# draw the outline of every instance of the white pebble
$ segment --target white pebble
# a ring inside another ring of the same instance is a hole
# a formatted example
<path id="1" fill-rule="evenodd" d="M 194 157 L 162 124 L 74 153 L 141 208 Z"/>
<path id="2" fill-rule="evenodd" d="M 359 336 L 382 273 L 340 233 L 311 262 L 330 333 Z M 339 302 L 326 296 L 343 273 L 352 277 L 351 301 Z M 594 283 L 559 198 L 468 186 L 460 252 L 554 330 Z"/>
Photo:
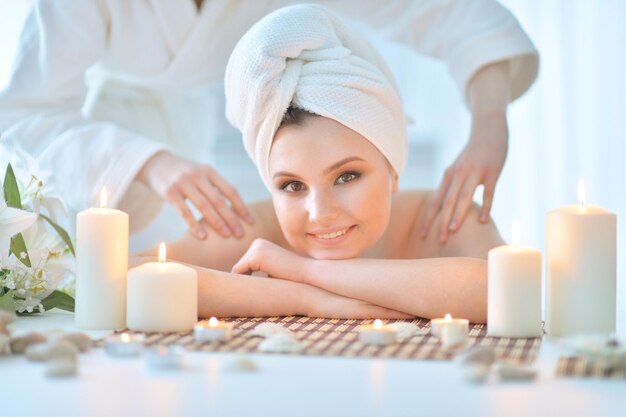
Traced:
<path id="1" fill-rule="evenodd" d="M 257 370 L 256 364 L 253 360 L 246 356 L 242 355 L 236 355 L 232 360 L 228 362 L 225 368 L 230 371 L 235 372 L 253 372 Z"/>
<path id="2" fill-rule="evenodd" d="M 254 336 L 269 337 L 279 333 L 292 335 L 293 334 L 290 330 L 279 324 L 275 323 L 266 322 L 258 325 L 248 334 Z"/>
<path id="3" fill-rule="evenodd" d="M 527 368 L 528 367 L 516 366 L 503 365 L 498 368 L 498 374 L 501 380 L 508 380 L 529 381 L 535 379 L 538 373 L 533 369 Z"/>
<path id="4" fill-rule="evenodd" d="M 60 359 L 56 359 L 51 361 L 47 363 L 45 373 L 47 377 L 55 378 L 62 377 L 70 377 L 76 375 L 78 366 L 75 360 Z"/>
<path id="5" fill-rule="evenodd" d="M 284 353 L 295 352 L 301 349 L 302 346 L 298 340 L 290 334 L 282 333 L 277 333 L 267 338 L 260 343 L 258 347 L 260 351 L 267 352 L 282 352 Z"/>

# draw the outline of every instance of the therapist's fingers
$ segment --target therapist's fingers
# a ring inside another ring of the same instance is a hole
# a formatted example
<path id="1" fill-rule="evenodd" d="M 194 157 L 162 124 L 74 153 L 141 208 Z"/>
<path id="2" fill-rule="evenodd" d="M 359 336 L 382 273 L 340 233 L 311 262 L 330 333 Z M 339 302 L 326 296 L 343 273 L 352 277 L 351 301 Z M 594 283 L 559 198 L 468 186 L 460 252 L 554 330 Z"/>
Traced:
<path id="1" fill-rule="evenodd" d="M 472 204 L 474 192 L 480 183 L 481 182 L 479 173 L 472 173 L 467 179 L 463 185 L 458 196 L 458 199 L 455 210 L 448 228 L 452 232 L 456 232 L 462 225 Z"/>
<path id="2" fill-rule="evenodd" d="M 212 183 L 230 202 L 235 212 L 250 225 L 254 225 L 254 218 L 243 202 L 243 200 L 237 190 L 222 178 L 215 170 L 210 167 L 207 167 L 207 173 Z"/>
<path id="3" fill-rule="evenodd" d="M 221 217 L 217 212 L 208 198 L 201 190 L 199 190 L 194 182 L 188 182 L 181 185 L 182 191 L 185 196 L 199 211 L 206 222 L 216 231 L 225 238 L 231 236 L 231 232 Z"/>
<path id="4" fill-rule="evenodd" d="M 489 219 L 495 192 L 495 189 L 498 178 L 498 173 L 487 176 L 484 182 L 483 201 L 481 213 L 480 218 L 480 222 L 487 223 Z"/>
<path id="5" fill-rule="evenodd" d="M 439 234 L 439 240 L 444 244 L 447 240 L 450 232 L 449 227 L 453 213 L 456 207 L 459 193 L 466 180 L 466 175 L 463 173 L 459 173 L 452 181 L 452 183 L 448 189 L 441 210 L 441 220 Z"/>
<path id="6" fill-rule="evenodd" d="M 196 185 L 208 200 L 223 222 L 236 237 L 242 237 L 244 233 L 238 217 L 227 202 L 222 192 L 215 187 L 206 177 L 202 176 L 195 179 Z"/>
<path id="7" fill-rule="evenodd" d="M 166 197 L 174 206 L 188 226 L 193 235 L 202 240 L 207 238 L 206 231 L 196 220 L 186 203 L 185 198 L 179 190 L 171 188 L 173 189 L 168 190 Z"/>
<path id="8" fill-rule="evenodd" d="M 426 238 L 435 219 L 437 215 L 440 211 L 445 197 L 448 191 L 448 189 L 453 179 L 452 168 L 448 168 L 445 172 L 440 185 L 435 196 L 434 200 L 430 203 L 426 214 L 426 218 L 422 228 L 422 238 Z"/>

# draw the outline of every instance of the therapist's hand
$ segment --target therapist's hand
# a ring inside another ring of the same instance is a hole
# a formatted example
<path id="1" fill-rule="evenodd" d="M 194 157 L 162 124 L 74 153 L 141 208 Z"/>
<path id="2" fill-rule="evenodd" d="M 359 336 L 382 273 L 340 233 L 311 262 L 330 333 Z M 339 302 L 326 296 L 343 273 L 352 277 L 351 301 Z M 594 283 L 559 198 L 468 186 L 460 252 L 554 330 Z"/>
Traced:
<path id="1" fill-rule="evenodd" d="M 247 209 L 237 191 L 218 174 L 211 166 L 197 163 L 177 156 L 169 152 L 159 152 L 147 161 L 136 178 L 141 181 L 165 200 L 173 204 L 188 225 L 193 235 L 200 239 L 205 239 L 208 233 L 195 218 L 187 204 L 188 201 L 195 206 L 212 228 L 224 237 L 234 236 L 243 237 L 242 219 L 252 225 L 254 220 L 251 214 Z"/>
<path id="2" fill-rule="evenodd" d="M 452 165 L 447 168 L 438 190 L 435 198 L 427 209 L 426 219 L 422 232 L 423 239 L 427 236 L 434 221 L 437 216 L 442 216 L 438 232 L 440 242 L 446 242 L 450 233 L 457 231 L 463 223 L 469 211 L 476 188 L 480 185 L 484 185 L 482 208 L 479 220 L 483 223 L 488 222 L 496 185 L 506 158 L 508 147 L 508 130 L 505 110 L 479 114 L 473 117 L 471 135 L 468 143 Z"/>

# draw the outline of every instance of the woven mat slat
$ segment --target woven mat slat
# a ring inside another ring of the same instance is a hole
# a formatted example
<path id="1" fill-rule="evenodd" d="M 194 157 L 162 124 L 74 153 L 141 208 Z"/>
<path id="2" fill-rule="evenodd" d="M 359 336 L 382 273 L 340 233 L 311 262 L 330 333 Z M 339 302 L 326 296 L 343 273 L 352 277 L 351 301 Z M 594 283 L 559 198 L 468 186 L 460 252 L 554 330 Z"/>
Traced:
<path id="1" fill-rule="evenodd" d="M 296 316 L 252 318 L 225 318 L 224 321 L 233 323 L 233 337 L 227 342 L 196 342 L 192 332 L 163 334 L 157 333 L 146 333 L 146 345 L 166 344 L 182 344 L 190 351 L 252 353 L 259 352 L 257 348 L 262 338 L 248 334 L 259 324 L 265 322 L 278 323 L 292 331 L 303 345 L 303 349 L 295 353 L 286 353 L 292 355 L 306 355 L 381 358 L 440 360 L 451 360 L 456 353 L 443 349 L 438 339 L 430 335 L 430 321 L 426 319 L 404 320 L 389 320 L 385 323 L 404 322 L 413 323 L 421 329 L 423 333 L 387 346 L 362 345 L 358 340 L 357 328 L 364 324 L 371 324 L 374 320 L 332 319 L 313 318 Z M 487 337 L 487 326 L 473 323 L 470 327 L 470 341 L 471 345 L 493 348 L 500 361 L 515 364 L 529 364 L 535 361 L 538 354 L 541 342 L 541 337 L 524 339 Z"/>
<path id="2" fill-rule="evenodd" d="M 586 358 L 578 357 L 560 357 L 557 363 L 556 375 L 560 377 L 587 378 L 616 379 L 626 379 L 626 369 L 622 368 L 614 369 L 609 369 L 590 362 Z"/>

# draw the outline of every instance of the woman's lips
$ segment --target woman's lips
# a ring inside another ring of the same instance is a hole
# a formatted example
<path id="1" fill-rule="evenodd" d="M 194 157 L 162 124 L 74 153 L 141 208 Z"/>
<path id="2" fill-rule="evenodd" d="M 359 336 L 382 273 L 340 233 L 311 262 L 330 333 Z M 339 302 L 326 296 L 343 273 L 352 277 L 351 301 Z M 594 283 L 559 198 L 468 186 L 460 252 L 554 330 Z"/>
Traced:
<path id="1" fill-rule="evenodd" d="M 319 233 L 307 233 L 307 236 L 311 238 L 317 242 L 327 245 L 334 245 L 339 243 L 345 240 L 356 226 L 357 225 L 353 225 L 342 229 L 335 229 L 334 231 Z"/>

